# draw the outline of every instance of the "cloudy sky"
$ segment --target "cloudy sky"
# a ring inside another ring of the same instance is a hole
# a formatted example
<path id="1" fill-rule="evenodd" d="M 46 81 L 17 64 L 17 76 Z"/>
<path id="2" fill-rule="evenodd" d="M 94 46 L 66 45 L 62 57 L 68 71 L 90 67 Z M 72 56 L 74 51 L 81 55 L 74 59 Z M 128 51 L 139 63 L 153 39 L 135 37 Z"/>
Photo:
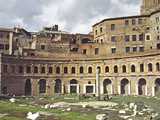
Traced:
<path id="1" fill-rule="evenodd" d="M 91 26 L 95 23 L 105 18 L 122 16 L 135 15 L 139 14 L 139 10 L 140 2 L 142 0 L 0 0 L 0 26 L 3 27 L 10 27 L 19 26 L 17 25 L 24 27 L 29 30 L 34 31 L 40 30 L 42 27 L 57 24 L 59 24 L 60 28 L 63 30 L 75 33 L 87 33 L 91 30 Z"/>

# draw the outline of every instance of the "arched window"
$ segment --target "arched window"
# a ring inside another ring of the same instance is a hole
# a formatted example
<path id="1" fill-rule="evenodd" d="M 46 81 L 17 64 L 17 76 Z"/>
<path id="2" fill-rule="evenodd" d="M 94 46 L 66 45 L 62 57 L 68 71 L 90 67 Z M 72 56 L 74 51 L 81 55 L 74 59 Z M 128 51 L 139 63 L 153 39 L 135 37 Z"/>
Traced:
<path id="1" fill-rule="evenodd" d="M 158 63 L 156 63 L 156 70 L 159 71 L 160 71 L 160 64 Z"/>
<path id="2" fill-rule="evenodd" d="M 135 69 L 135 65 L 132 65 L 131 68 L 131 72 L 135 72 L 136 70 Z"/>
<path id="3" fill-rule="evenodd" d="M 88 69 L 88 73 L 91 74 L 92 72 L 92 67 L 89 67 Z"/>
<path id="4" fill-rule="evenodd" d="M 126 66 L 124 64 L 122 67 L 122 72 L 125 73 L 126 73 Z"/>
<path id="5" fill-rule="evenodd" d="M 105 73 L 108 73 L 109 71 L 109 67 L 107 65 L 105 68 Z"/>
<path id="6" fill-rule="evenodd" d="M 45 71 L 45 67 L 41 67 L 41 73 L 43 73 L 44 75 Z"/>
<path id="7" fill-rule="evenodd" d="M 48 71 L 51 75 L 53 73 L 53 69 L 54 68 L 50 67 L 49 66 Z"/>
<path id="8" fill-rule="evenodd" d="M 83 67 L 81 65 L 80 69 L 80 73 L 81 75 L 84 71 Z"/>
<path id="9" fill-rule="evenodd" d="M 101 72 L 101 67 L 99 65 L 97 68 L 99 71 L 100 74 Z"/>
<path id="10" fill-rule="evenodd" d="M 46 93 L 46 80 L 42 79 L 39 81 L 39 93 Z"/>
<path id="11" fill-rule="evenodd" d="M 71 69 L 71 73 L 74 74 L 75 74 L 76 70 L 75 71 L 75 67 L 72 67 Z"/>
<path id="12" fill-rule="evenodd" d="M 56 67 L 56 74 L 60 74 L 60 67 Z"/>
<path id="13" fill-rule="evenodd" d="M 66 67 L 64 67 L 64 74 L 67 74 L 68 72 L 68 68 Z"/>
<path id="14" fill-rule="evenodd" d="M 148 66 L 148 72 L 152 72 L 153 71 L 153 67 L 151 63 L 149 63 Z"/>
<path id="15" fill-rule="evenodd" d="M 38 67 L 36 65 L 34 68 L 34 73 L 38 73 Z"/>
<path id="16" fill-rule="evenodd" d="M 114 73 L 118 73 L 118 66 L 114 66 Z"/>

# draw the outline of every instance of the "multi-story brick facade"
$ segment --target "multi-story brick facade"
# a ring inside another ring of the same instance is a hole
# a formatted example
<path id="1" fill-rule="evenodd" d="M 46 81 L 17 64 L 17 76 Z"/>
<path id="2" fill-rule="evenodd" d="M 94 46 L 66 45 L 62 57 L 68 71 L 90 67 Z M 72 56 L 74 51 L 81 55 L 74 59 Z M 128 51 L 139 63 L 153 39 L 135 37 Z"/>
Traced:
<path id="1" fill-rule="evenodd" d="M 37 33 L 30 33 L 24 30 L 23 29 L 20 33 L 24 35 L 23 39 L 13 30 L 13 39 L 9 45 L 11 55 L 5 53 L 0 56 L 1 64 L 1 89 L 3 94 L 28 95 L 43 95 L 66 94 L 74 93 L 77 94 L 95 94 L 97 89 L 96 78 L 97 77 L 96 70 L 99 69 L 100 91 L 101 94 L 111 94 L 134 95 L 145 95 L 154 96 L 158 94 L 160 90 L 160 52 L 159 54 L 160 46 L 160 37 L 159 33 L 160 27 L 160 14 L 159 10 L 160 2 L 153 0 L 144 0 L 141 9 L 141 15 L 106 19 L 101 21 L 93 26 L 93 30 L 94 38 L 92 38 L 92 34 L 82 35 L 84 34 L 71 34 L 64 32 L 58 30 L 58 26 L 54 26 L 53 28 L 47 28 Z M 15 44 L 17 35 L 19 39 L 19 45 Z M 14 54 L 16 50 L 20 54 Z"/>

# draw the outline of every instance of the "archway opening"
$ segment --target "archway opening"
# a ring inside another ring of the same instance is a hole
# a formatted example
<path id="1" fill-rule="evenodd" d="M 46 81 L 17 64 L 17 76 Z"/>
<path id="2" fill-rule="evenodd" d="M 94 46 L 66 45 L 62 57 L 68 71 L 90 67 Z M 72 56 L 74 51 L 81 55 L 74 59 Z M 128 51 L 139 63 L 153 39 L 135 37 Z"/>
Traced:
<path id="1" fill-rule="evenodd" d="M 121 80 L 121 94 L 124 95 L 129 95 L 129 88 L 130 90 L 129 85 L 129 80 L 128 79 L 125 79 Z"/>
<path id="2" fill-rule="evenodd" d="M 62 81 L 60 79 L 56 79 L 58 80 L 55 80 L 55 93 L 61 93 L 62 91 Z"/>
<path id="3" fill-rule="evenodd" d="M 31 96 L 31 90 L 32 92 L 31 84 L 31 80 L 29 79 L 27 79 L 25 83 L 25 96 Z"/>
<path id="4" fill-rule="evenodd" d="M 155 94 L 156 96 L 160 96 L 160 78 L 158 78 L 157 80 L 156 78 L 155 85 Z"/>
<path id="5" fill-rule="evenodd" d="M 138 82 L 138 95 L 145 95 L 146 91 L 146 80 L 142 78 L 142 80 L 141 78 Z"/>
<path id="6" fill-rule="evenodd" d="M 46 93 L 46 80 L 45 79 L 41 79 L 39 82 L 39 93 L 41 94 L 42 93 Z"/>
<path id="7" fill-rule="evenodd" d="M 78 81 L 74 79 L 70 81 L 70 93 L 72 94 L 76 94 L 78 91 L 77 92 L 78 88 Z"/>
<path id="8" fill-rule="evenodd" d="M 105 79 L 103 82 L 103 90 L 104 94 L 112 94 L 112 81 L 109 79 Z"/>

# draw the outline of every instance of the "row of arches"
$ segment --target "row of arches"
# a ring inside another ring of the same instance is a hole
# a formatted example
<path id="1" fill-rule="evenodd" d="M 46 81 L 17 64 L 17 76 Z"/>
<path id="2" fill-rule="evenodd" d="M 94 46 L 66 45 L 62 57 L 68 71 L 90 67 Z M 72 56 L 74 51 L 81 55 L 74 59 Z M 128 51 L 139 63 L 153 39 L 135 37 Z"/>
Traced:
<path id="1" fill-rule="evenodd" d="M 123 95 L 130 95 L 131 89 L 131 84 L 129 80 L 125 78 L 120 81 L 120 94 Z M 143 78 L 142 78 L 138 80 L 137 85 L 138 95 L 146 95 L 147 90 L 146 86 L 147 88 L 147 83 L 145 79 Z M 108 79 L 105 79 L 103 82 L 103 94 L 113 94 L 113 84 L 112 80 Z M 76 79 L 72 79 L 71 81 L 70 79 L 69 85 L 69 89 L 70 93 L 77 93 L 79 92 L 79 88 L 78 86 L 79 84 L 77 80 Z M 40 79 L 38 83 L 39 85 L 39 93 L 41 94 L 46 93 L 46 90 L 47 86 L 46 81 L 45 79 L 41 79 L 41 81 Z M 25 83 L 25 95 L 29 96 L 29 94 L 30 96 L 32 91 L 32 87 L 31 80 L 29 79 L 27 79 Z M 60 93 L 58 94 L 62 93 L 62 81 L 60 79 L 56 79 L 58 80 L 55 80 L 54 91 L 56 93 Z M 155 83 L 155 88 L 154 86 L 155 91 L 155 95 L 158 95 L 160 92 L 160 78 L 158 78 L 157 80 L 156 78 L 154 85 Z M 85 90 L 88 91 L 92 91 L 90 90 Z M 87 88 L 85 89 L 89 89 L 89 87 Z M 88 84 L 90 84 L 89 82 Z M 91 87 L 93 86 L 89 86 Z"/>
<path id="2" fill-rule="evenodd" d="M 147 69 L 148 72 L 152 72 L 154 67 L 156 68 L 156 71 L 160 71 L 160 64 L 158 63 L 155 64 L 155 65 L 152 63 L 148 63 L 146 67 L 143 63 L 141 64 L 139 64 L 139 66 L 133 64 L 129 66 L 129 69 L 127 65 L 120 65 L 122 66 L 114 65 L 113 67 L 113 71 L 111 71 L 111 67 L 107 65 L 108 66 L 104 66 L 104 68 L 102 66 L 97 66 L 98 69 L 99 67 L 100 73 L 103 71 L 103 68 L 105 73 L 113 72 L 114 73 L 119 73 L 121 70 L 123 74 L 124 73 L 135 72 L 141 71 L 139 72 L 144 72 L 144 68 L 148 68 Z M 39 73 L 44 74 L 48 73 L 49 74 L 53 74 L 55 70 L 56 75 L 57 74 L 67 74 L 69 73 L 69 69 L 66 65 L 63 69 L 59 66 L 56 66 L 54 71 L 54 67 L 48 66 L 50 67 L 43 66 L 39 67 L 37 66 L 33 66 L 33 68 L 30 66 L 26 66 L 26 68 L 23 67 L 25 66 L 18 66 L 18 73 L 23 74 L 25 72 L 29 74 L 33 72 L 33 73 L 37 74 Z M 15 73 L 16 68 L 14 67 L 16 66 L 11 66 L 10 65 L 11 69 L 7 66 L 9 65 L 4 65 L 3 68 L 3 72 L 5 73 L 9 73 L 9 70 L 12 70 L 11 73 Z M 95 70 L 93 66 L 88 66 L 87 69 L 87 73 L 90 74 L 94 73 Z M 82 74 L 85 73 L 85 69 L 84 66 L 80 66 L 78 71 L 79 71 L 78 73 Z M 72 66 L 70 70 L 71 74 L 75 74 L 77 73 L 77 68 Z"/>

